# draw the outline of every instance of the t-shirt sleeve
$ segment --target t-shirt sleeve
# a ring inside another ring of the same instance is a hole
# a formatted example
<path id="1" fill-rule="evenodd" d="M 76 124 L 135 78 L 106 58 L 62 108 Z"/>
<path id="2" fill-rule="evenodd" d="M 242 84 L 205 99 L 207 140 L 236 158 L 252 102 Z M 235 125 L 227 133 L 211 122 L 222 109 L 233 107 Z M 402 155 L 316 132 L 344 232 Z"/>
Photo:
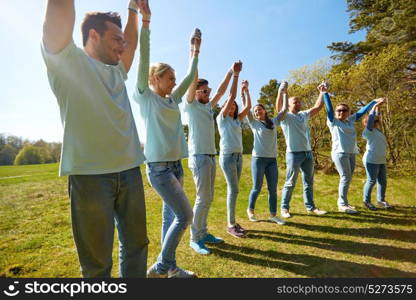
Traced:
<path id="1" fill-rule="evenodd" d="M 41 50 L 43 58 L 48 69 L 49 70 L 53 71 L 54 70 L 59 70 L 62 66 L 62 65 L 66 63 L 70 63 L 70 59 L 76 55 L 77 48 L 72 39 L 71 42 L 63 49 L 60 52 L 56 53 L 51 53 L 47 50 L 46 46 L 42 40 L 41 45 Z"/>
<path id="2" fill-rule="evenodd" d="M 125 67 L 122 61 L 121 60 L 117 66 L 117 70 L 118 69 L 124 81 L 126 81 L 128 78 L 127 71 L 126 73 Z"/>
<path id="3" fill-rule="evenodd" d="M 372 134 L 372 132 L 366 128 L 364 128 L 362 135 L 363 138 L 368 140 L 369 139 L 371 134 Z"/>
<path id="4" fill-rule="evenodd" d="M 271 119 L 272 123 L 276 126 L 282 125 L 281 124 L 281 120 L 278 119 L 278 117 L 275 117 Z"/>
<path id="5" fill-rule="evenodd" d="M 347 119 L 351 122 L 356 122 L 357 120 L 357 114 L 356 113 L 352 115 Z"/>
<path id="6" fill-rule="evenodd" d="M 334 126 L 335 120 L 335 118 L 333 122 L 330 121 L 328 117 L 326 123 L 329 128 L 330 126 L 330 128 Z"/>

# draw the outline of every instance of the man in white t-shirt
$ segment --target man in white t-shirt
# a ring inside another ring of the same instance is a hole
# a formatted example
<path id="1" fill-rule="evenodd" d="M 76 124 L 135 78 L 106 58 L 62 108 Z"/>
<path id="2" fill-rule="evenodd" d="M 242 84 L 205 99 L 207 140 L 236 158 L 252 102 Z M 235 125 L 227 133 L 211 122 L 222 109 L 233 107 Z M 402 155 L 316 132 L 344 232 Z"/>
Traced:
<path id="1" fill-rule="evenodd" d="M 129 5 L 129 16 L 124 34 L 121 29 L 121 19 L 117 13 L 87 13 L 82 24 L 83 49 L 76 47 L 72 38 L 75 16 L 74 0 L 48 0 L 43 32 L 42 53 L 47 69 L 50 86 L 57 99 L 64 131 L 60 169 L 60 176 L 69 176 L 69 193 L 71 201 L 71 213 L 73 233 L 83 277 L 111 277 L 112 253 L 115 225 L 117 226 L 120 243 L 120 277 L 145 277 L 147 264 L 147 244 L 146 220 L 143 185 L 139 165 L 143 163 L 144 159 L 124 82 L 133 60 L 138 38 L 138 19 L 137 15 L 138 3 L 131 1 Z"/>
<path id="2" fill-rule="evenodd" d="M 308 212 L 318 215 L 326 214 L 326 211 L 321 210 L 316 207 L 314 202 L 313 195 L 314 161 L 310 140 L 310 133 L 308 124 L 310 117 L 317 115 L 323 106 L 323 94 L 326 90 L 326 86 L 322 84 L 317 87 L 320 92 L 319 96 L 314 106 L 307 110 L 302 110 L 302 103 L 299 97 L 293 97 L 289 98 L 289 111 L 281 121 L 281 125 L 284 135 L 287 147 L 286 152 L 286 181 L 282 191 L 281 212 L 281 217 L 286 218 L 292 217 L 289 211 L 289 205 L 294 187 L 295 188 L 297 177 L 300 170 L 302 173 L 304 191 L 304 204 Z M 279 86 L 278 103 L 277 111 L 280 111 L 282 104 L 282 97 L 280 96 L 287 88 L 287 83 L 285 82 Z"/>

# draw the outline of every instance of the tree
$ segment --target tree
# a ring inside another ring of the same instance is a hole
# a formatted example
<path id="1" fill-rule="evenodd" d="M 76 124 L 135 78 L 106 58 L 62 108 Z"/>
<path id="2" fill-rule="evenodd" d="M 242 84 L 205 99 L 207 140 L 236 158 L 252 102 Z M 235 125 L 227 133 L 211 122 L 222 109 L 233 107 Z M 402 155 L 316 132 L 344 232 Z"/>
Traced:
<path id="1" fill-rule="evenodd" d="M 412 0 L 347 0 L 348 8 L 347 12 L 350 12 L 350 32 L 353 33 L 362 30 L 367 30 L 366 40 L 355 43 L 347 42 L 336 42 L 327 47 L 334 53 L 333 58 L 338 59 L 341 64 L 353 65 L 359 62 L 368 54 L 382 51 L 386 47 L 393 44 L 400 45 L 406 44 L 410 50 L 416 46 L 416 1 Z"/>
<path id="2" fill-rule="evenodd" d="M 12 165 L 15 159 L 16 155 L 18 151 L 12 146 L 8 144 L 7 144 L 3 146 L 0 152 L 0 165 Z"/>
<path id="3" fill-rule="evenodd" d="M 18 154 L 14 162 L 15 165 L 39 164 L 45 163 L 45 154 L 42 148 L 33 146 L 34 145 L 26 144 L 23 148 Z"/>

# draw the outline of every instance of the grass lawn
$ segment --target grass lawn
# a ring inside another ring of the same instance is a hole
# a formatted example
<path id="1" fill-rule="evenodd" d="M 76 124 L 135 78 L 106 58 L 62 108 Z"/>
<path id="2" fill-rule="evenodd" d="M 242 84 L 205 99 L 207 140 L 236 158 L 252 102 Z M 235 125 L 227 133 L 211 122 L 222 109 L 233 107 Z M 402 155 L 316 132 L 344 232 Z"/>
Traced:
<path id="1" fill-rule="evenodd" d="M 225 244 L 212 247 L 212 255 L 200 256 L 189 248 L 189 230 L 185 235 L 177 251 L 177 261 L 179 266 L 195 271 L 201 277 L 227 278 L 234 277 L 416 277 L 416 200 L 415 177 L 388 177 L 387 200 L 397 208 L 390 210 L 369 211 L 362 208 L 362 189 L 366 176 L 358 170 L 351 185 L 349 199 L 361 212 L 355 216 L 337 212 L 336 206 L 338 175 L 325 175 L 318 172 L 315 177 L 315 200 L 318 207 L 330 211 L 327 215 L 319 217 L 308 215 L 303 207 L 301 177 L 293 195 L 291 206 L 292 217 L 284 227 L 268 222 L 267 190 L 265 184 L 257 202 L 256 215 L 265 221 L 250 223 L 246 216 L 247 200 L 251 187 L 250 156 L 245 156 L 236 213 L 238 222 L 250 231 L 246 239 L 238 239 L 226 234 L 226 184 L 221 169 L 217 167 L 216 196 L 209 215 L 210 232 L 225 239 Z M 78 258 L 72 236 L 69 203 L 67 192 L 67 177 L 57 177 L 58 164 L 0 167 L 0 277 L 80 277 Z M 147 179 L 143 175 L 146 195 L 148 234 L 150 239 L 148 265 L 154 262 L 160 250 L 161 200 L 148 184 Z M 186 193 L 193 203 L 195 191 L 191 174 L 184 159 Z M 279 190 L 278 197 L 280 205 L 281 188 L 284 182 L 284 169 L 279 169 Z M 113 277 L 117 277 L 118 253 L 115 241 Z"/>

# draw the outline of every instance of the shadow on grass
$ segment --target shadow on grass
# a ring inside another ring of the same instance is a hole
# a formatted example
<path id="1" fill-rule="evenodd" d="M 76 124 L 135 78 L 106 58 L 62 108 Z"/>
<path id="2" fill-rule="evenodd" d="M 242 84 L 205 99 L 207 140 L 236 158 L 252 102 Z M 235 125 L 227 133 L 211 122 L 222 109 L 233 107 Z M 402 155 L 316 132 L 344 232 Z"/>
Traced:
<path id="1" fill-rule="evenodd" d="M 382 239 L 395 240 L 407 242 L 414 243 L 416 242 L 416 230 L 403 230 L 380 228 L 341 228 L 329 226 L 307 224 L 301 223 L 289 222 L 290 226 L 306 230 L 315 231 L 319 231 L 329 233 L 362 237 L 368 237 Z"/>
<path id="2" fill-rule="evenodd" d="M 308 236 L 296 236 L 289 234 L 271 231 L 264 231 L 250 230 L 248 237 L 256 239 L 267 239 L 275 242 L 286 243 L 314 247 L 326 250 L 348 253 L 357 255 L 370 256 L 375 258 L 416 263 L 415 249 L 411 249 L 367 243 L 326 238 L 320 238 Z"/>
<path id="3" fill-rule="evenodd" d="M 248 264 L 284 270 L 299 275 L 309 277 L 376 277 L 416 277 L 416 273 L 407 272 L 391 268 L 383 267 L 367 264 L 363 264 L 304 254 L 293 254 L 283 253 L 272 250 L 267 251 L 245 247 L 226 244 L 221 244 L 211 248 L 214 255 L 224 258 Z M 252 255 L 262 256 L 262 258 L 250 256 Z"/>
<path id="4" fill-rule="evenodd" d="M 355 222 L 366 223 L 386 224 L 397 225 L 402 225 L 409 226 L 416 225 L 416 216 L 401 216 L 399 217 L 395 215 L 382 215 L 377 212 L 363 212 L 361 211 L 357 214 L 347 214 L 339 212 L 331 212 L 321 218 L 328 218 L 340 220 L 347 220 Z M 312 215 L 298 213 L 294 213 L 293 216 L 310 216 Z"/>

